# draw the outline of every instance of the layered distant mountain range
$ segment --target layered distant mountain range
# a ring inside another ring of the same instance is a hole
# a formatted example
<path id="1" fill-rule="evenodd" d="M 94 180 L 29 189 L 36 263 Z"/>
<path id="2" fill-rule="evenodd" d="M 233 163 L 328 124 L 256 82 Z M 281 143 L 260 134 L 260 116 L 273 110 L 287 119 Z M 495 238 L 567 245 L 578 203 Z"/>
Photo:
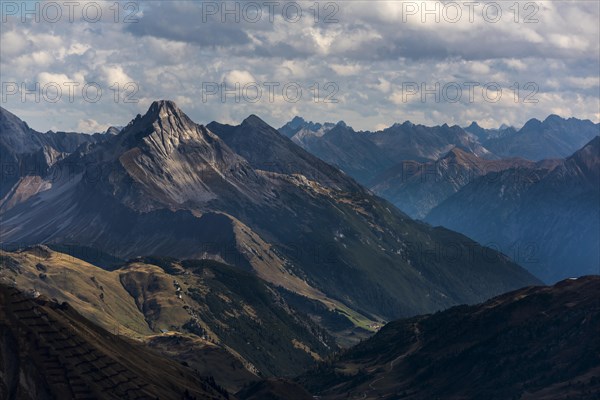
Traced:
<path id="1" fill-rule="evenodd" d="M 596 137 L 581 149 L 565 159 L 544 161 L 526 165 L 514 165 L 504 170 L 491 172 L 474 180 L 440 203 L 427 214 L 426 221 L 435 225 L 441 225 L 464 233 L 487 245 L 495 245 L 501 248 L 517 262 L 545 281 L 554 282 L 569 276 L 600 274 L 600 137 Z"/>
<path id="2" fill-rule="evenodd" d="M 543 121 L 531 119 L 520 129 L 504 126 L 498 129 L 483 129 L 475 122 L 465 128 L 445 124 L 431 127 L 409 122 L 397 123 L 380 131 L 356 131 L 342 121 L 335 123 L 320 123 L 308 122 L 300 117 L 296 117 L 279 129 L 281 133 L 330 164 L 335 165 L 368 187 L 378 184 L 382 177 L 389 176 L 388 169 L 398 169 L 398 164 L 409 160 L 421 162 L 436 161 L 454 148 L 473 154 L 483 159 L 521 158 L 533 161 L 567 157 L 582 147 L 600 133 L 600 124 L 574 118 L 564 119 L 556 115 L 551 115 Z"/>
<path id="3" fill-rule="evenodd" d="M 545 281 L 553 282 L 566 277 L 600 273 L 600 258 L 598 246 L 600 235 L 599 157 L 598 140 L 600 125 L 587 120 L 567 119 L 552 115 L 542 121 L 533 118 L 520 129 L 504 126 L 498 129 L 484 129 L 474 122 L 466 128 L 445 125 L 430 127 L 405 122 L 377 132 L 356 132 L 342 122 L 321 124 L 306 121 L 297 117 L 281 128 L 280 132 L 324 160 L 334 164 L 412 217 L 464 233 L 482 243 L 500 250 Z"/>

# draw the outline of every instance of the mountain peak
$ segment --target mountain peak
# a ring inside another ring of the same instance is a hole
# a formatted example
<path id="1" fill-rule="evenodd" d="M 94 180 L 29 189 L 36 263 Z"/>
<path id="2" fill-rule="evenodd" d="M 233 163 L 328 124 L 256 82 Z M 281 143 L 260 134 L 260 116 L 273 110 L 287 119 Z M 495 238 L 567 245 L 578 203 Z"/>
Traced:
<path id="1" fill-rule="evenodd" d="M 306 121 L 303 117 L 297 116 L 295 116 L 290 122 L 291 125 L 295 126 L 299 126 L 305 123 Z"/>
<path id="2" fill-rule="evenodd" d="M 170 100 L 157 100 L 159 101 L 154 101 L 151 105 L 148 110 L 147 115 L 154 115 L 158 117 L 163 117 L 167 115 L 179 115 L 183 114 L 183 113 L 176 104 L 176 103 Z"/>
<path id="3" fill-rule="evenodd" d="M 174 101 L 168 100 L 159 100 L 153 102 L 144 116 L 136 118 L 133 122 L 135 123 L 139 120 L 143 121 L 141 125 L 153 124 L 158 121 L 162 121 L 164 125 L 170 127 L 170 129 L 160 129 L 166 133 L 178 130 L 179 131 L 189 129 L 193 129 L 197 124 L 190 119 L 176 104 Z"/>
<path id="4" fill-rule="evenodd" d="M 475 155 L 464 150 L 456 146 L 455 146 L 442 158 L 445 159 L 450 159 L 458 161 L 463 161 L 471 159 L 473 157 L 477 158 L 476 157 Z"/>
<path id="5" fill-rule="evenodd" d="M 119 134 L 123 128 L 121 127 L 110 126 L 105 132 L 106 135 L 113 135 L 115 136 Z"/>
<path id="6" fill-rule="evenodd" d="M 298 116 L 294 116 L 292 120 L 289 121 L 278 130 L 282 134 L 290 138 L 294 136 L 301 129 L 310 125 L 303 117 Z"/>
<path id="7" fill-rule="evenodd" d="M 413 128 L 414 126 L 414 124 L 409 120 L 407 120 L 401 123 L 399 122 L 397 122 L 394 123 L 388 128 L 385 129 L 400 128 Z"/>
<path id="8" fill-rule="evenodd" d="M 14 114 L 2 107 L 0 107 L 0 128 L 1 126 L 0 132 L 8 134 L 10 132 L 15 132 L 20 135 L 22 135 L 30 131 L 30 129 L 26 122 L 22 120 Z"/>
<path id="9" fill-rule="evenodd" d="M 242 125 L 252 126 L 256 127 L 263 126 L 269 126 L 268 124 L 255 114 L 252 114 L 242 121 Z"/>
<path id="10" fill-rule="evenodd" d="M 551 114 L 542 122 L 546 123 L 553 122 L 559 122 L 564 120 L 563 118 L 555 114 Z"/>
<path id="11" fill-rule="evenodd" d="M 487 133 L 485 129 L 480 126 L 476 121 L 472 121 L 470 125 L 464 128 L 465 131 L 474 135 L 482 139 L 487 137 Z"/>
<path id="12" fill-rule="evenodd" d="M 142 116 L 138 115 L 123 129 L 119 132 L 120 140 L 127 147 L 137 146 L 141 140 L 151 136 L 155 138 L 150 140 L 153 146 L 165 146 L 169 147 L 169 151 L 178 146 L 181 141 L 194 140 L 213 140 L 208 137 L 212 135 L 202 126 L 197 124 L 188 117 L 173 101 L 165 100 L 159 100 L 152 103 L 146 113 Z M 198 138 L 202 135 L 203 139 Z"/>
<path id="13" fill-rule="evenodd" d="M 529 130 L 533 130 L 538 129 L 542 124 L 542 122 L 536 118 L 531 118 L 531 119 L 527 121 L 523 127 L 521 128 L 520 132 L 525 132 Z"/>
<path id="14" fill-rule="evenodd" d="M 589 142 L 584 146 L 568 158 L 568 160 L 574 160 L 579 163 L 587 165 L 589 170 L 597 170 L 597 166 L 600 162 L 598 159 L 598 155 L 600 152 L 600 136 L 597 136 Z"/>

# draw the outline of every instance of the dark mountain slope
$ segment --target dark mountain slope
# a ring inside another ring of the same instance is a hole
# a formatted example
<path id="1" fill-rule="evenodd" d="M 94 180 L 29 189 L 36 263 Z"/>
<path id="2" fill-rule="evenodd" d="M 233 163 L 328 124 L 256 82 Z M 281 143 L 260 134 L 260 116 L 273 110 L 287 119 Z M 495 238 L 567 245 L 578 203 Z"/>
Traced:
<path id="1" fill-rule="evenodd" d="M 571 399 L 592 400 L 600 397 L 600 301 L 600 277 L 596 276 L 561 282 L 551 287 L 532 287 L 505 294 L 480 305 L 455 307 L 440 313 L 390 323 L 373 337 L 302 377 L 298 380 L 323 399 L 363 398 L 368 399 L 472 399 L 476 400 L 513 399 Z"/>
<path id="2" fill-rule="evenodd" d="M 344 123 L 338 123 L 322 136 L 308 135 L 294 136 L 292 140 L 311 153 L 330 164 L 337 167 L 364 185 L 378 171 L 384 169 L 394 161 L 385 153 L 380 151 L 379 147 L 369 139 L 367 135 L 355 131 Z"/>
<path id="3" fill-rule="evenodd" d="M 246 119 L 238 126 L 225 125 L 213 122 L 206 127 L 221 138 L 230 148 L 250 162 L 253 168 L 286 175 L 297 174 L 303 175 L 310 180 L 318 182 L 325 186 L 338 190 L 353 191 L 361 190 L 355 182 L 336 168 L 329 165 L 295 144 L 256 116 L 252 115 Z"/>
<path id="4" fill-rule="evenodd" d="M 255 383 L 240 391 L 235 395 L 241 400 L 312 400 L 313 398 L 306 390 L 296 383 L 281 379 L 270 379 Z"/>

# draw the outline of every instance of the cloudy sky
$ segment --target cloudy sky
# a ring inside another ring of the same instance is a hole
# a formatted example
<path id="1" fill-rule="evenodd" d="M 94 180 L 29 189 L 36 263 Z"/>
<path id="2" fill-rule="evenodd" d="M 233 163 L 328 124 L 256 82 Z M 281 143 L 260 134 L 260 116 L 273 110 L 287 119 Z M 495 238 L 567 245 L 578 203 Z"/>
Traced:
<path id="1" fill-rule="evenodd" d="M 314 2 L 259 1 L 253 2 L 143 1 L 77 1 L 69 5 L 61 0 L 22 3 L 2 0 L 0 62 L 2 86 L 2 106 L 25 120 L 37 130 L 103 131 L 108 125 L 124 125 L 156 99 L 172 99 L 198 123 L 219 122 L 236 123 L 254 113 L 278 128 L 297 114 L 313 121 L 345 121 L 356 129 L 378 129 L 404 120 L 431 125 L 446 123 L 464 125 L 475 119 L 488 128 L 505 123 L 519 126 L 532 117 L 542 119 L 551 113 L 600 121 L 600 52 L 599 35 L 600 1 L 486 2 L 360 1 Z"/>

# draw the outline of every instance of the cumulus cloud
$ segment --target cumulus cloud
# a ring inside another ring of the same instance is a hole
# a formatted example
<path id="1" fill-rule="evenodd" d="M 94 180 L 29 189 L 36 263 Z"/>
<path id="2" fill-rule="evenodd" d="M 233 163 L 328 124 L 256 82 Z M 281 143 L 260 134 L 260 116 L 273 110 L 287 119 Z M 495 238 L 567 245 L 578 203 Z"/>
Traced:
<path id="1" fill-rule="evenodd" d="M 114 65 L 106 65 L 100 67 L 100 71 L 103 79 L 108 85 L 112 85 L 116 83 L 122 85 L 135 81 L 130 77 L 128 76 L 121 65 L 112 64 Z"/>
<path id="2" fill-rule="evenodd" d="M 250 72 L 242 70 L 234 70 L 226 72 L 223 76 L 222 80 L 229 88 L 233 88 L 237 85 L 242 86 L 252 83 L 256 82 L 256 80 Z"/>
<path id="3" fill-rule="evenodd" d="M 85 119 L 79 121 L 77 125 L 77 131 L 79 132 L 90 133 L 103 132 L 108 129 L 110 125 L 100 123 L 93 119 Z"/>
<path id="4" fill-rule="evenodd" d="M 14 30 L 3 33 L 2 42 L 2 46 L 0 46 L 0 53 L 2 56 L 2 58 L 6 58 L 16 56 L 24 53 L 31 45 L 31 43 L 22 32 L 14 31 Z"/>

